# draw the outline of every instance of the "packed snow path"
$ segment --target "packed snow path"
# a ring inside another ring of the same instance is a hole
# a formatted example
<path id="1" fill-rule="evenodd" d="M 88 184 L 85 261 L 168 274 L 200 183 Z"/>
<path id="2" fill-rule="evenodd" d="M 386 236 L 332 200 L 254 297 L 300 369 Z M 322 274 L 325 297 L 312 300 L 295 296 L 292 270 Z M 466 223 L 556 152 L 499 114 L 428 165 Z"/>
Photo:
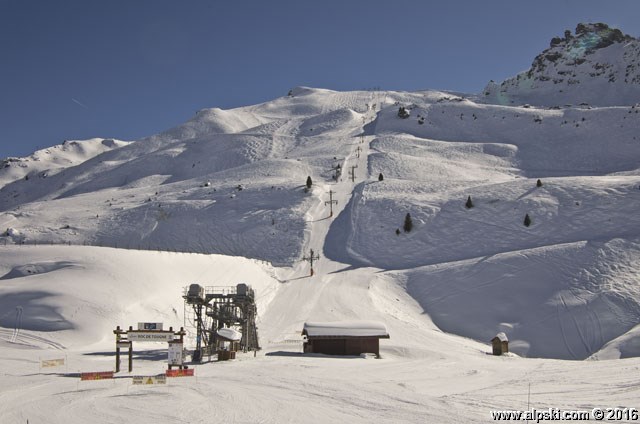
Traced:
<path id="1" fill-rule="evenodd" d="M 306 214 L 307 226 L 303 251 L 306 258 L 310 258 L 311 250 L 320 258 L 314 261 L 312 276 L 310 261 L 301 260 L 291 268 L 280 271 L 279 276 L 283 285 L 261 321 L 269 323 L 266 340 L 282 340 L 300 332 L 304 321 L 335 321 L 345 319 L 369 319 L 374 309 L 368 300 L 373 270 L 349 271 L 349 264 L 331 260 L 326 253 L 326 238 L 331 226 L 349 203 L 357 186 L 369 183 L 368 163 L 369 145 L 373 137 L 364 135 L 364 126 L 375 119 L 375 110 L 370 106 L 363 108 L 368 111 L 362 115 L 362 128 L 342 139 L 340 143 L 350 149 L 340 166 L 341 172 L 334 183 L 315 184 L 311 190 L 315 198 L 314 203 Z M 347 299 L 357 299 L 356 305 L 344 301 Z M 281 310 L 289 310 L 287 315 L 282 315 Z M 336 203 L 330 204 L 333 199 Z"/>

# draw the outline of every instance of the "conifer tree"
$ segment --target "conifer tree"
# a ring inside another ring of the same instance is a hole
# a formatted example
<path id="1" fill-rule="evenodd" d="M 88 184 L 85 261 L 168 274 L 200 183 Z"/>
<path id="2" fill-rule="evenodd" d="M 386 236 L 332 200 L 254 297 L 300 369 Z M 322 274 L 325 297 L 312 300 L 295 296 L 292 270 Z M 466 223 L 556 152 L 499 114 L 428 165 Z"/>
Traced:
<path id="1" fill-rule="evenodd" d="M 538 179 L 536 183 L 537 188 L 538 187 L 541 187 L 542 185 L 542 183 L 540 179 Z"/>
<path id="2" fill-rule="evenodd" d="M 529 215 L 527 213 L 524 219 L 524 224 L 527 228 L 528 227 L 531 225 L 531 219 Z"/>
<path id="3" fill-rule="evenodd" d="M 400 106 L 398 112 L 398 117 L 405 119 L 409 117 L 410 115 L 409 113 L 404 106 Z"/>
<path id="4" fill-rule="evenodd" d="M 410 232 L 412 229 L 413 225 L 411 217 L 409 213 L 407 213 L 405 217 L 403 228 L 405 232 Z"/>
<path id="5" fill-rule="evenodd" d="M 312 185 L 312 180 L 310 176 L 309 175 L 306 181 L 306 185 L 307 189 L 310 189 Z"/>
<path id="6" fill-rule="evenodd" d="M 465 204 L 466 208 L 469 209 L 473 207 L 474 206 L 470 196 L 468 196 L 468 198 Z"/>
<path id="7" fill-rule="evenodd" d="M 378 177 L 378 181 L 383 181 L 384 178 L 382 173 L 380 173 Z"/>

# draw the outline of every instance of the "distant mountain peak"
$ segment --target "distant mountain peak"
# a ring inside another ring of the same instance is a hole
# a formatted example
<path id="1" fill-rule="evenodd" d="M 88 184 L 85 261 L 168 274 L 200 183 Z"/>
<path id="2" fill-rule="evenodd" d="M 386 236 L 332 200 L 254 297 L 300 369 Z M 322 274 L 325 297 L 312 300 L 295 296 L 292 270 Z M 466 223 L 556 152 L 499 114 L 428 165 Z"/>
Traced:
<path id="1" fill-rule="evenodd" d="M 482 93 L 487 101 L 503 104 L 519 104 L 528 103 L 540 105 L 548 105 L 588 103 L 601 106 L 634 104 L 640 94 L 640 41 L 604 23 L 578 23 L 574 34 L 569 30 L 565 30 L 564 37 L 551 38 L 550 47 L 535 57 L 530 69 L 504 81 L 499 85 L 491 81 Z"/>
<path id="2" fill-rule="evenodd" d="M 606 23 L 579 23 L 575 30 L 575 34 L 571 34 L 569 30 L 565 30 L 564 38 L 554 37 L 551 41 L 551 49 L 555 46 L 563 43 L 569 47 L 584 51 L 585 54 L 588 54 L 599 48 L 604 48 L 616 42 L 621 42 L 633 40 L 633 37 L 623 34 L 621 30 L 614 28 L 610 28 Z"/>

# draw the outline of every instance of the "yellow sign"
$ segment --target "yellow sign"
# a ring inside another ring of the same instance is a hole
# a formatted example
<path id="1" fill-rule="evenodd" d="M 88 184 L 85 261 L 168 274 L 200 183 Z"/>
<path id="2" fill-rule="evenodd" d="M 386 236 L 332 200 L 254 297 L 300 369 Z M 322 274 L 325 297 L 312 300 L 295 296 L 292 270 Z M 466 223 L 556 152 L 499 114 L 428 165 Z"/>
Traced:
<path id="1" fill-rule="evenodd" d="M 132 385 L 149 385 L 166 384 L 166 375 L 158 375 L 156 376 L 134 376 L 132 379 Z"/>
<path id="2" fill-rule="evenodd" d="M 63 366 L 65 365 L 65 358 L 59 358 L 57 359 L 42 360 L 41 363 L 41 367 L 44 368 L 54 367 Z"/>

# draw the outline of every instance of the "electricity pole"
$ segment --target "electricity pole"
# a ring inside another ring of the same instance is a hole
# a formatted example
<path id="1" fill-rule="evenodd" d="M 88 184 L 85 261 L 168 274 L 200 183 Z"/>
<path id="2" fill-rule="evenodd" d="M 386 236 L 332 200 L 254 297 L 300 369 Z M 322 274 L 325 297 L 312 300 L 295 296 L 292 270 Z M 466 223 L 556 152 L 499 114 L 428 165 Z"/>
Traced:
<path id="1" fill-rule="evenodd" d="M 333 200 L 332 197 L 333 193 L 331 189 L 329 193 L 330 195 L 330 201 L 325 201 L 325 205 L 328 204 L 330 205 L 330 217 L 332 217 L 333 216 L 333 212 L 332 208 L 333 204 L 336 204 L 337 206 L 337 200 Z"/>
<path id="2" fill-rule="evenodd" d="M 358 165 L 354 165 L 352 166 L 350 171 L 352 182 L 355 182 L 355 168 L 358 168 Z"/>
<path id="3" fill-rule="evenodd" d="M 310 249 L 310 253 L 309 257 L 307 257 L 303 256 L 302 260 L 310 262 L 310 276 L 314 276 L 313 262 L 319 260 L 319 255 L 314 255 L 314 253 L 313 249 Z"/>

